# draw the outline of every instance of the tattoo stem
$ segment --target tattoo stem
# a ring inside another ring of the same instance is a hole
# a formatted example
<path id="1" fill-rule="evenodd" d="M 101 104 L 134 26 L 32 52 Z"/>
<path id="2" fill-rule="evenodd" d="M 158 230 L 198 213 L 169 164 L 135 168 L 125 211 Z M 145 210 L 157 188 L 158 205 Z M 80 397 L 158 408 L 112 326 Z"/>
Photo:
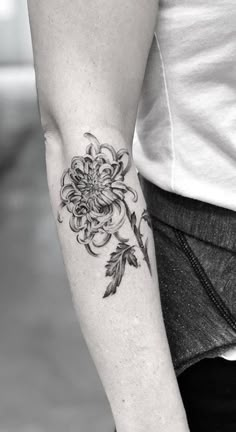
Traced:
<path id="1" fill-rule="evenodd" d="M 139 225 L 139 229 L 136 224 L 136 220 L 135 219 L 135 223 L 132 218 L 132 214 L 126 202 L 124 200 L 124 202 L 126 209 L 126 213 L 132 229 L 136 238 L 138 245 L 143 255 L 145 261 L 148 267 L 150 274 L 152 275 L 151 265 L 150 262 L 149 257 L 147 252 L 147 248 L 144 244 L 142 239 L 142 235 L 140 231 L 140 223 Z"/>

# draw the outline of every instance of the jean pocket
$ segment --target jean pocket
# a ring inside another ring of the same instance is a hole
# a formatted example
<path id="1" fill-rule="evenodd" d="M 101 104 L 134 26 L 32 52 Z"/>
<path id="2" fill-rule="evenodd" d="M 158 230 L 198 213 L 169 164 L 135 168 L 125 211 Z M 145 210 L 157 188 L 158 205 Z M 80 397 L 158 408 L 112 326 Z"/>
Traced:
<path id="1" fill-rule="evenodd" d="M 236 331 L 236 254 L 223 248 L 214 245 L 210 243 L 189 235 L 177 229 L 174 229 L 176 238 L 181 248 L 189 262 L 194 272 L 198 278 L 209 298 L 223 318 L 224 318 L 234 331 Z"/>

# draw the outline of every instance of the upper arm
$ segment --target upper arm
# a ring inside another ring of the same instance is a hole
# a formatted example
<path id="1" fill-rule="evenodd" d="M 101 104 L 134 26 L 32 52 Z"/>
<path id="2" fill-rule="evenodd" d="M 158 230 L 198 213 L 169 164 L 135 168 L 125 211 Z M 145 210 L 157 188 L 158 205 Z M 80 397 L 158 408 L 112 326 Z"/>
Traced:
<path id="1" fill-rule="evenodd" d="M 28 0 L 33 47 L 37 86 L 42 122 L 44 129 L 49 129 L 59 124 L 61 129 L 76 128 L 76 122 L 89 124 L 97 121 L 117 124 L 129 129 L 134 124 L 137 106 L 140 93 L 148 55 L 154 32 L 158 8 L 158 0 Z"/>

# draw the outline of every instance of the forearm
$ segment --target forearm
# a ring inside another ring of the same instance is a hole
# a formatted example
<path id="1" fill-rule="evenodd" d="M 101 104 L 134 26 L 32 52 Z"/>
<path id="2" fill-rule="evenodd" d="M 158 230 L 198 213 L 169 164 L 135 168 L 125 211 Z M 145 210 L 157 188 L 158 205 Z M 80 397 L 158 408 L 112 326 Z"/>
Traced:
<path id="1" fill-rule="evenodd" d="M 88 131 L 84 126 L 78 127 L 76 135 L 68 144 L 50 135 L 46 136 L 47 164 L 48 180 L 52 204 L 72 293 L 82 332 L 103 384 L 114 416 L 118 432 L 187 431 L 185 416 L 174 373 L 162 318 L 152 232 L 149 225 L 145 202 L 130 154 L 130 145 L 119 131 L 101 126 Z M 132 162 L 129 168 L 128 159 Z"/>
<path id="2" fill-rule="evenodd" d="M 109 399 L 117 427 L 117 432 L 187 432 L 185 416 L 171 360 L 161 312 L 152 233 L 147 223 L 146 207 L 134 165 L 128 165 L 139 99 L 147 61 L 156 23 L 158 0 L 95 0 L 91 1 L 77 0 L 28 0 L 32 34 L 37 87 L 42 125 L 45 133 L 48 180 L 53 209 L 56 220 L 66 267 L 81 328 Z"/>

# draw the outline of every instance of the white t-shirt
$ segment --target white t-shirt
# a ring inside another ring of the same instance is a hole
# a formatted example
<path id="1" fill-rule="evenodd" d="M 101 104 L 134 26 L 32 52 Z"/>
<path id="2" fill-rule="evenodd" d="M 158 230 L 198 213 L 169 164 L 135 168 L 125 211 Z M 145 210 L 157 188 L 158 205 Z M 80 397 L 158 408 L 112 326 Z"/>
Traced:
<path id="1" fill-rule="evenodd" d="M 133 145 L 133 157 L 138 171 L 151 182 L 166 190 L 188 197 L 207 202 L 236 211 L 236 0 L 159 0 L 159 12 L 154 36 L 148 59 L 138 110 Z"/>

